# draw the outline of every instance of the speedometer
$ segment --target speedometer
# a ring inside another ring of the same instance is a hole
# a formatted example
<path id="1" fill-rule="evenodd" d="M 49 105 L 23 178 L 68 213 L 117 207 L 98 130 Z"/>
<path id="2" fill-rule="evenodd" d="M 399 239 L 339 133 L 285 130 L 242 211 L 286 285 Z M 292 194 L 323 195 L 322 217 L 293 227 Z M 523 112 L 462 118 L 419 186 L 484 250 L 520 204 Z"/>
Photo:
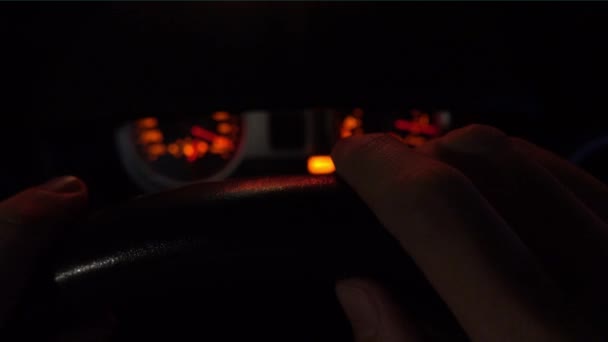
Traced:
<path id="1" fill-rule="evenodd" d="M 237 167 L 240 158 L 244 129 L 241 117 L 224 111 L 220 111 L 207 115 L 179 119 L 169 118 L 146 117 L 139 119 L 123 128 L 120 133 L 123 161 L 127 164 L 127 168 L 136 182 L 150 190 L 162 189 L 168 186 L 177 186 L 199 180 L 212 180 L 225 178 Z"/>

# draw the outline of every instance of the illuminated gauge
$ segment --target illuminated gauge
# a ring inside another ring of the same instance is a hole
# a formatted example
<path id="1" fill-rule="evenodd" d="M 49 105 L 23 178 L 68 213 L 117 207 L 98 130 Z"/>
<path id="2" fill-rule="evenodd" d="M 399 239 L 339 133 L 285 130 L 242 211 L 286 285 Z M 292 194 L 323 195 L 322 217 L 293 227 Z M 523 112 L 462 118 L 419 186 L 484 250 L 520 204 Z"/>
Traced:
<path id="1" fill-rule="evenodd" d="M 122 158 L 134 180 L 148 190 L 158 190 L 169 187 L 182 185 L 196 180 L 216 180 L 225 178 L 231 174 L 238 165 L 240 159 L 244 128 L 241 117 L 222 111 L 211 114 L 193 118 L 179 119 L 147 117 L 137 120 L 131 124 L 124 127 L 119 133 L 119 138 Z"/>
<path id="2" fill-rule="evenodd" d="M 334 119 L 333 131 L 334 141 L 367 132 L 383 132 L 390 133 L 401 139 L 410 146 L 418 146 L 431 139 L 442 135 L 450 129 L 451 123 L 451 113 L 448 111 L 438 111 L 431 113 L 413 109 L 406 113 L 398 112 L 389 113 L 377 112 L 364 115 L 363 109 L 359 108 L 355 108 L 345 114 L 337 113 L 333 114 Z"/>
<path id="3" fill-rule="evenodd" d="M 332 111 L 329 116 L 331 119 L 331 141 L 333 145 L 337 140 L 347 138 L 354 135 L 364 134 L 363 117 L 365 112 L 360 108 L 355 108 L 351 110 L 342 112 L 336 111 Z"/>
<path id="4" fill-rule="evenodd" d="M 407 144 L 413 147 L 419 146 L 429 140 L 440 136 L 449 130 L 451 123 L 451 113 L 448 111 L 438 111 L 431 114 L 414 108 L 407 113 L 401 114 L 394 114 L 388 123 L 386 130 L 403 140 Z"/>

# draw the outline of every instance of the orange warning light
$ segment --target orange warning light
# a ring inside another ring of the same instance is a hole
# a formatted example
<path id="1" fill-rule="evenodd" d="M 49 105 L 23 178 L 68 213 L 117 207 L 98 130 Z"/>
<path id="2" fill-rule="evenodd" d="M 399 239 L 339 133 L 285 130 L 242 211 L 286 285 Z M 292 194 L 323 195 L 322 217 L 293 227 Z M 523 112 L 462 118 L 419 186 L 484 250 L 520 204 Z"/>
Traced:
<path id="1" fill-rule="evenodd" d="M 330 174 L 335 171 L 335 167 L 333 162 L 330 156 L 326 155 L 318 155 L 316 156 L 309 156 L 307 165 L 308 167 L 308 172 L 313 175 L 317 175 Z"/>

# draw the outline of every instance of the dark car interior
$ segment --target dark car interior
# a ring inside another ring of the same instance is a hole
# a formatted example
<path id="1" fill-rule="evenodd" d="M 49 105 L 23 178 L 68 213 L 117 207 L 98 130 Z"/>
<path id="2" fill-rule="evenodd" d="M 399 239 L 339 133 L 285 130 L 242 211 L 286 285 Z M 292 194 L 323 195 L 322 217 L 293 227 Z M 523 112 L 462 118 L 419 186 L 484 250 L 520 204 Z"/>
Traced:
<path id="1" fill-rule="evenodd" d="M 0 57 L 0 140 L 4 148 L 0 187 L 3 198 L 54 176 L 73 174 L 83 179 L 90 189 L 90 213 L 58 247 L 29 302 L 24 304 L 14 330 L 38 339 L 77 322 L 88 312 L 109 306 L 119 323 L 114 340 L 222 340 L 262 339 L 269 341 L 350 341 L 350 330 L 333 293 L 335 278 L 371 273 L 401 291 L 400 299 L 420 313 L 428 334 L 439 340 L 467 340 L 441 302 L 375 219 L 335 174 L 329 152 L 337 140 L 362 133 L 389 132 L 414 147 L 456 128 L 475 123 L 488 124 L 535 143 L 581 166 L 599 179 L 608 181 L 608 121 L 604 115 L 608 57 L 604 44 L 608 28 L 608 6 L 603 3 L 254 3 L 3 3 L 0 7 L 2 46 Z M 391 272 L 393 260 L 402 260 L 408 272 Z M 42 322 L 47 329 L 27 330 L 33 322 Z"/>

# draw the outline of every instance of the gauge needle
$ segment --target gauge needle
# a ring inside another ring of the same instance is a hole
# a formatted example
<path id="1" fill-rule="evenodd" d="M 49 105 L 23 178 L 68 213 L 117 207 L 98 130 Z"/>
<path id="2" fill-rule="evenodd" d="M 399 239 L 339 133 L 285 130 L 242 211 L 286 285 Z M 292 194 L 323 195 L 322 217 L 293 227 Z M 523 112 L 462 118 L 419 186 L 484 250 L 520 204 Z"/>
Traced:
<path id="1" fill-rule="evenodd" d="M 198 138 L 205 140 L 209 142 L 213 142 L 214 140 L 218 138 L 218 135 L 213 132 L 206 129 L 202 127 L 196 125 L 191 127 L 191 135 Z"/>
<path id="2" fill-rule="evenodd" d="M 421 124 L 417 122 L 414 122 L 403 119 L 397 119 L 394 123 L 394 127 L 399 130 L 411 132 L 415 130 L 428 135 L 432 136 L 436 136 L 440 133 L 437 127 L 430 125 Z"/>

